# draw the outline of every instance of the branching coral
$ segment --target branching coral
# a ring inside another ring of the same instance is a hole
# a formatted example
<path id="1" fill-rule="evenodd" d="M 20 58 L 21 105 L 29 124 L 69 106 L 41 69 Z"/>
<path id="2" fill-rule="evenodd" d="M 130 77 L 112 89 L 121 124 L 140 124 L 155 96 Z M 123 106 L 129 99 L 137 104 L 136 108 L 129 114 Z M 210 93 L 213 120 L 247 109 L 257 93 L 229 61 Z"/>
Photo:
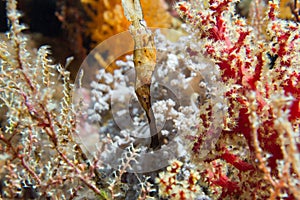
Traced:
<path id="1" fill-rule="evenodd" d="M 207 174 L 207 182 L 212 185 L 217 185 L 221 187 L 221 198 L 227 197 L 236 194 L 242 199 L 246 198 L 246 194 L 258 198 L 269 198 L 274 199 L 280 197 L 299 198 L 299 192 L 295 189 L 299 187 L 299 152 L 300 148 L 299 139 L 299 119 L 300 115 L 299 100 L 300 79 L 299 68 L 299 25 L 293 22 L 284 21 L 277 18 L 277 4 L 269 2 L 269 7 L 264 20 L 267 25 L 268 39 L 257 40 L 251 27 L 246 25 L 243 19 L 237 18 L 234 14 L 232 1 L 211 0 L 207 6 L 194 2 L 190 4 L 185 2 L 178 3 L 178 10 L 183 18 L 194 27 L 193 31 L 199 31 L 198 39 L 204 41 L 200 47 L 200 52 L 207 56 L 219 66 L 222 72 L 222 79 L 227 85 L 227 91 L 225 95 L 228 101 L 228 113 L 224 120 L 225 128 L 216 150 L 211 156 L 203 161 L 211 162 L 220 158 L 238 170 L 237 174 L 239 178 L 235 188 L 231 189 L 228 184 L 231 182 L 226 175 L 217 182 L 212 180 Z M 228 149 L 226 145 L 231 145 L 232 139 L 241 135 L 246 140 L 250 152 L 248 156 L 239 158 L 232 151 Z M 199 145 L 195 141 L 193 151 L 197 154 Z M 264 187 L 257 182 L 265 180 Z M 252 174 L 250 178 L 244 174 Z M 247 159 L 246 163 L 241 159 Z M 251 188 L 245 186 L 249 184 Z M 195 7 L 199 9 L 190 9 Z"/>
<path id="2" fill-rule="evenodd" d="M 97 171 L 91 170 L 99 168 L 97 160 L 91 163 L 86 160 L 86 156 L 73 138 L 76 127 L 76 120 L 71 99 L 71 86 L 69 78 L 69 72 L 65 71 L 62 66 L 52 64 L 48 56 L 49 52 L 48 47 L 42 47 L 38 50 L 37 55 L 33 53 L 29 54 L 26 36 L 22 34 L 25 26 L 19 23 L 20 14 L 16 9 L 16 0 L 7 1 L 7 15 L 10 22 L 10 30 L 7 34 L 7 42 L 1 41 L 0 46 L 0 86 L 1 107 L 7 107 L 6 122 L 0 131 L 0 148 L 2 164 L 1 177 L 1 197 L 14 199 L 51 198 L 76 198 L 85 188 L 89 188 L 90 194 L 102 194 L 96 183 L 99 178 Z M 62 93 L 61 97 L 55 97 L 55 93 Z"/>

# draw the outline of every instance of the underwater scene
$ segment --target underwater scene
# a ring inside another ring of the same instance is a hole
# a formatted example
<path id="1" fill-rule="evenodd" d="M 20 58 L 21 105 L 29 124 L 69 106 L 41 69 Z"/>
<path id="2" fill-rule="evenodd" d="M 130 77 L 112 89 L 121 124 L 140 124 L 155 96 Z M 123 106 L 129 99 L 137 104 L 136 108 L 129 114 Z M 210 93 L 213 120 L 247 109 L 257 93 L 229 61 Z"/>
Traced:
<path id="1" fill-rule="evenodd" d="M 82 0 L 1 0 L 0 8 L 0 199 L 43 200 L 243 200 L 300 200 L 300 1 L 293 0 Z"/>

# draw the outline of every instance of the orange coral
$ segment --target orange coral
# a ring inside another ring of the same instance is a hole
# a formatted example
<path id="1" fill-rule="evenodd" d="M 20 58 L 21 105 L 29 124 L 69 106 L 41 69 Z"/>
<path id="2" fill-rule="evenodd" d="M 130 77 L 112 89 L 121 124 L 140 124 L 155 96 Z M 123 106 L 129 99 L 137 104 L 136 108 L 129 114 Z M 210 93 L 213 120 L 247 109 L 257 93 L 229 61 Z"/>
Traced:
<path id="1" fill-rule="evenodd" d="M 90 37 L 93 43 L 91 45 L 92 48 L 96 46 L 99 43 L 107 39 L 112 36 L 124 31 L 127 31 L 130 24 L 124 15 L 123 10 L 121 3 L 121 0 L 81 0 L 83 6 L 86 12 L 90 19 L 87 23 L 87 30 L 86 34 Z M 171 28 L 173 18 L 172 17 L 167 10 L 167 4 L 162 0 L 152 0 L 154 1 L 141 0 L 143 10 L 144 18 L 149 27 Z M 113 63 L 111 57 L 116 57 L 110 55 L 120 55 L 116 52 L 120 52 L 118 48 L 111 48 L 111 45 L 107 45 L 106 49 L 101 49 L 102 52 L 97 52 L 94 57 L 101 66 L 106 68 L 106 70 L 111 72 L 118 67 Z M 133 42 L 131 39 L 130 35 L 128 35 L 129 39 L 127 38 L 117 38 L 114 42 L 114 46 L 121 46 L 125 44 L 130 47 L 133 47 Z M 117 59 L 122 59 L 125 55 L 124 55 Z M 106 56 L 102 55 L 105 51 Z"/>
<path id="2" fill-rule="evenodd" d="M 97 43 L 103 41 L 111 36 L 124 31 L 128 30 L 130 24 L 125 17 L 123 13 L 123 9 L 121 5 L 121 0 L 81 0 L 87 14 L 90 18 L 90 20 L 87 24 L 88 30 L 87 34 L 91 37 L 92 41 Z M 172 18 L 170 14 L 166 10 L 167 7 L 165 2 L 162 0 L 152 0 L 154 1 L 141 0 L 142 8 L 143 6 L 144 17 L 149 27 L 156 27 L 167 28 L 171 26 Z"/>

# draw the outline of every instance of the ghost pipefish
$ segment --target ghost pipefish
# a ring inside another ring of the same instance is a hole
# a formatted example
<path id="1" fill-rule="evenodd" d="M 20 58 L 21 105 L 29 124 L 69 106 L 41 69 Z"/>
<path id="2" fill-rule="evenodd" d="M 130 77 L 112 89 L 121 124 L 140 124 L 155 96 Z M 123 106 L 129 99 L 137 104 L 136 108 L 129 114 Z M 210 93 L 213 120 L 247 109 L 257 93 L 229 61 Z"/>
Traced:
<path id="1" fill-rule="evenodd" d="M 147 27 L 146 23 L 143 18 L 143 14 L 140 2 L 139 0 L 122 0 L 122 4 L 124 11 L 125 16 L 127 20 L 131 22 L 129 29 L 134 41 L 134 47 L 133 58 L 135 69 L 136 74 L 135 85 L 135 92 L 142 107 L 145 110 L 150 129 L 151 136 L 151 140 L 150 149 L 156 149 L 160 147 L 161 137 L 161 133 L 157 131 L 154 114 L 151 105 L 151 98 L 150 89 L 151 85 L 152 75 L 155 69 L 156 63 L 156 49 L 154 43 L 154 37 L 151 31 Z"/>

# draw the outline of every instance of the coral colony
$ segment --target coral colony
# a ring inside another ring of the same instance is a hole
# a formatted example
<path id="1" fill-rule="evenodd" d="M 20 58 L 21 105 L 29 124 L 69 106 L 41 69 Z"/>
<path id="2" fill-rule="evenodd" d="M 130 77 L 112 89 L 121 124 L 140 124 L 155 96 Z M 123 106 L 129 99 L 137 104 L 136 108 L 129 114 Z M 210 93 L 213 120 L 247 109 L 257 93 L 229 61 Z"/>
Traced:
<path id="1" fill-rule="evenodd" d="M 36 51 L 32 50 L 28 42 L 31 38 L 21 33 L 26 27 L 18 22 L 21 15 L 16 9 L 16 0 L 7 0 L 7 15 L 10 27 L 5 40 L 0 41 L 0 82 L 1 112 L 5 112 L 5 119 L 1 118 L 0 141 L 0 199 L 145 199 L 207 200 L 212 199 L 282 199 L 293 200 L 300 199 L 300 73 L 300 29 L 297 2 L 291 2 L 292 14 L 289 20 L 278 19 L 278 3 L 271 1 L 262 9 L 263 2 L 258 0 L 251 4 L 250 12 L 254 15 L 260 14 L 260 22 L 244 19 L 235 12 L 236 0 L 194 0 L 178 2 L 173 6 L 182 21 L 180 31 L 159 29 L 152 32 L 156 54 L 155 70 L 151 78 L 151 102 L 157 130 L 161 135 L 158 148 L 148 148 L 152 138 L 147 116 L 135 91 L 135 73 L 144 73 L 135 70 L 136 58 L 130 53 L 115 62 L 114 70 L 99 69 L 93 73 L 92 82 L 72 85 L 68 73 L 61 65 L 54 65 L 49 56 L 49 47 L 43 46 Z M 88 33 L 98 37 L 109 37 L 95 32 L 95 20 L 99 17 L 108 24 L 109 20 L 108 13 L 123 16 L 119 19 L 129 25 L 123 13 L 121 1 L 87 1 L 82 1 L 88 10 L 101 3 L 109 12 L 95 15 L 88 26 L 92 26 Z M 83 80 L 86 72 L 84 68 L 78 78 Z M 175 40 L 168 37 L 177 34 L 181 36 Z M 132 27 L 138 33 L 141 26 Z M 138 38 L 133 33 L 132 38 L 137 42 Z M 141 6 L 150 7 L 141 1 Z M 108 28 L 102 24 L 99 29 Z M 78 135 L 82 136 L 83 140 L 78 140 Z"/>

